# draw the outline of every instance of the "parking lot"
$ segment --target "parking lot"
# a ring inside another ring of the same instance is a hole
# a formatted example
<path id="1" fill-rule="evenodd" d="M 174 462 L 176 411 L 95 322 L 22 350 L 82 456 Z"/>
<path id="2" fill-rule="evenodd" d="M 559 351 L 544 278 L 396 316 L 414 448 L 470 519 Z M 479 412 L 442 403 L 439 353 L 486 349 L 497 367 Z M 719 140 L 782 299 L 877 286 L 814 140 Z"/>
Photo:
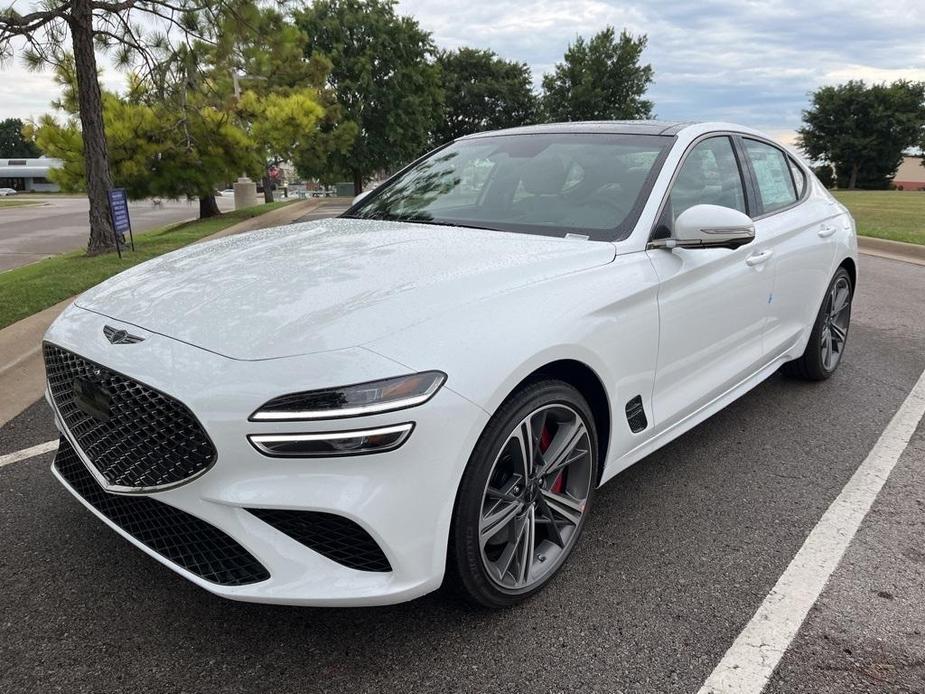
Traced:
<path id="1" fill-rule="evenodd" d="M 371 609 L 323 609 L 272 607 L 223 601 L 193 586 L 112 533 L 56 483 L 49 472 L 52 452 L 0 466 L 0 565 L 5 576 L 0 601 L 0 688 L 3 692 L 406 691 L 477 692 L 697 692 L 757 610 L 819 520 L 869 452 L 925 368 L 925 267 L 863 255 L 848 350 L 839 372 L 828 383 L 808 384 L 777 375 L 714 417 L 603 486 L 576 555 L 548 589 L 519 608 L 497 613 L 474 612 L 441 592 L 404 605 Z M 925 431 L 920 424 L 847 552 L 777 669 L 767 692 L 925 692 Z M 52 417 L 40 401 L 0 429 L 0 456 L 54 439 Z"/>
<path id="2" fill-rule="evenodd" d="M 22 195 L 18 199 L 27 200 L 36 204 L 0 209 L 0 272 L 36 261 L 53 254 L 85 248 L 89 232 L 88 216 L 89 204 L 85 197 Z M 129 209 L 134 232 L 138 233 L 198 217 L 198 202 L 165 200 L 156 206 L 150 199 L 130 202 Z M 216 197 L 219 207 L 223 211 L 234 209 L 232 197 Z"/>

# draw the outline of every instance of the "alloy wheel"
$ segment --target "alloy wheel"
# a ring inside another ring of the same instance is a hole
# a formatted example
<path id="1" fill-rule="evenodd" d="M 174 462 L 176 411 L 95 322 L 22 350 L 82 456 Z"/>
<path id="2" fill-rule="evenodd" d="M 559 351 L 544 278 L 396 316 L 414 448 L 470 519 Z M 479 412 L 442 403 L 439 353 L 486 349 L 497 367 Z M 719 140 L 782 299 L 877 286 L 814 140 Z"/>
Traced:
<path id="1" fill-rule="evenodd" d="M 578 536 L 592 489 L 593 453 L 587 424 L 578 412 L 564 404 L 549 404 L 534 410 L 515 427 L 496 456 L 483 493 L 479 523 L 479 545 L 483 566 L 492 582 L 503 591 L 516 593 L 525 592 L 542 582 L 563 563 Z"/>
<path id="2" fill-rule="evenodd" d="M 842 356 L 846 342 L 850 316 L 851 292 L 850 283 L 846 277 L 839 277 L 830 289 L 826 300 L 820 343 L 822 364 L 827 371 L 833 371 L 836 367 Z"/>

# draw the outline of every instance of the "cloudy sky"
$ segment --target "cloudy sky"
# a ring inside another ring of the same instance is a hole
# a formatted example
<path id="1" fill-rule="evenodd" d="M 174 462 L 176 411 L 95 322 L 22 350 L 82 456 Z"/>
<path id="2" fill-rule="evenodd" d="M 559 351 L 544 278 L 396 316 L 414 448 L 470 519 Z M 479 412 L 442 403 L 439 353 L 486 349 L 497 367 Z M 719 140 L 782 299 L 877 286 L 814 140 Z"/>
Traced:
<path id="1" fill-rule="evenodd" d="M 854 79 L 886 81 L 902 78 L 925 81 L 925 0 L 676 0 L 621 1 L 609 0 L 400 0 L 399 11 L 416 17 L 442 47 L 475 46 L 491 48 L 504 57 L 529 63 L 537 86 L 543 73 L 550 70 L 577 35 L 591 35 L 608 24 L 649 36 L 645 60 L 654 66 L 655 82 L 650 91 L 658 118 L 690 120 L 729 120 L 765 130 L 784 142 L 791 140 L 810 91 L 819 86 Z M 0 117 L 34 117 L 46 111 L 57 90 L 48 74 L 30 74 L 15 63 L 0 67 Z M 118 74 L 108 69 L 104 79 L 111 88 L 122 83 Z"/>

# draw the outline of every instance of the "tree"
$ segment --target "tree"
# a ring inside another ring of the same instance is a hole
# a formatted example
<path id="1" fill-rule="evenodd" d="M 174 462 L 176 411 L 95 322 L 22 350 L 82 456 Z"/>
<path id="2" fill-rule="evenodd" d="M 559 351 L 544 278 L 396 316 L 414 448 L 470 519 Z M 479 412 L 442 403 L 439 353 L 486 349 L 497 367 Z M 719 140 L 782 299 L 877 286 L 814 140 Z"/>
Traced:
<path id="1" fill-rule="evenodd" d="M 271 93 L 261 98 L 251 90 L 242 95 L 240 102 L 241 115 L 250 123 L 250 133 L 265 163 L 264 170 L 283 162 L 298 160 L 317 154 L 318 146 L 321 141 L 320 128 L 325 121 L 327 111 L 314 89 L 307 88 L 286 95 Z M 352 123 L 337 123 L 325 137 L 324 144 L 331 147 L 330 153 L 342 154 L 350 148 L 356 135 L 356 126 Z M 271 184 L 269 176 L 264 174 L 264 190 L 269 193 Z"/>
<path id="2" fill-rule="evenodd" d="M 549 121 L 608 120 L 643 119 L 652 117 L 653 102 L 643 98 L 653 79 L 653 70 L 650 64 L 640 65 L 640 60 L 647 43 L 646 35 L 634 37 L 624 30 L 617 38 L 613 27 L 608 27 L 587 41 L 581 36 L 568 47 L 562 63 L 557 63 L 553 72 L 544 76 L 542 102 L 545 118 Z"/>
<path id="3" fill-rule="evenodd" d="M 862 81 L 850 81 L 842 85 L 822 87 L 813 94 L 811 107 L 803 112 L 803 127 L 799 129 L 800 147 L 810 159 L 832 164 L 835 169 L 839 187 L 856 188 L 886 188 L 901 162 L 904 150 L 919 143 L 925 132 L 925 84 L 905 81 L 868 86 Z"/>
<path id="4" fill-rule="evenodd" d="M 834 170 L 831 164 L 821 164 L 811 168 L 822 185 L 828 189 L 834 188 L 836 183 L 836 179 Z"/>
<path id="5" fill-rule="evenodd" d="M 0 158 L 35 158 L 40 156 L 41 152 L 34 142 L 24 138 L 22 133 L 24 125 L 23 121 L 17 118 L 10 118 L 0 121 Z"/>
<path id="6" fill-rule="evenodd" d="M 46 0 L 34 11 L 22 15 L 12 5 L 0 9 L 0 57 L 10 57 L 16 40 L 25 42 L 24 58 L 26 65 L 34 69 L 62 65 L 69 49 L 73 56 L 86 183 L 90 207 L 90 235 L 87 252 L 92 256 L 115 248 L 107 195 L 112 183 L 103 114 L 103 98 L 98 79 L 96 48 L 112 51 L 117 64 L 123 68 L 140 63 L 141 69 L 154 70 L 157 66 L 151 52 L 167 44 L 169 32 L 194 35 L 215 24 L 219 0 Z"/>
<path id="7" fill-rule="evenodd" d="M 235 123 L 230 115 L 205 104 L 196 104 L 193 98 L 181 109 L 175 103 L 154 98 L 140 81 L 131 81 L 127 97 L 102 92 L 103 116 L 112 176 L 115 184 L 126 189 L 128 196 L 134 199 L 151 196 L 200 199 L 200 216 L 209 216 L 214 211 L 208 208 L 216 186 L 239 174 L 242 170 L 259 171 L 262 165 L 253 142 L 247 133 Z M 56 70 L 56 78 L 65 89 L 58 105 L 67 114 L 63 123 L 50 115 L 43 116 L 30 134 L 50 154 L 62 160 L 62 167 L 51 172 L 52 177 L 65 191 L 84 191 L 87 186 L 83 137 L 75 114 L 74 95 L 76 89 L 66 65 Z"/>
<path id="8" fill-rule="evenodd" d="M 304 54 L 310 57 L 325 56 L 333 66 L 327 80 L 333 90 L 347 120 L 357 123 L 358 131 L 356 139 L 346 153 L 333 155 L 329 163 L 353 179 L 355 193 L 362 192 L 364 181 L 374 172 L 392 168 L 423 153 L 429 143 L 431 129 L 442 100 L 438 66 L 434 62 L 435 48 L 429 34 L 421 29 L 414 19 L 396 15 L 394 0 L 318 0 L 294 14 L 296 25 L 308 36 Z"/>
<path id="9" fill-rule="evenodd" d="M 489 50 L 464 47 L 454 51 L 445 51 L 438 54 L 437 61 L 441 68 L 444 102 L 442 113 L 434 129 L 433 142 L 438 145 L 465 135 L 481 131 L 520 126 L 534 122 L 536 116 L 537 98 L 533 91 L 531 74 L 527 64 L 504 60 Z"/>

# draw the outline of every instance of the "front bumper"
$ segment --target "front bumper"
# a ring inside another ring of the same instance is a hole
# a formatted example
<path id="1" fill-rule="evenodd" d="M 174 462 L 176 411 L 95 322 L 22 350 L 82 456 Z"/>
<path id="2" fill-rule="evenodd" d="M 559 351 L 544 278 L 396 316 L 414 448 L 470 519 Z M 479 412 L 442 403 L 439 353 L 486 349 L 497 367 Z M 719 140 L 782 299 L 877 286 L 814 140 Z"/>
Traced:
<path id="1" fill-rule="evenodd" d="M 261 403 L 282 393 L 358 382 L 406 373 L 407 369 L 375 353 L 360 348 L 263 361 L 236 361 L 72 306 L 49 330 L 46 340 L 157 389 L 184 403 L 200 421 L 219 451 L 214 465 L 204 474 L 180 486 L 143 495 L 207 522 L 245 548 L 270 573 L 267 579 L 245 585 L 222 585 L 206 580 L 170 560 L 109 519 L 55 472 L 59 480 L 88 508 L 133 544 L 196 584 L 223 597 L 256 602 L 337 606 L 388 604 L 412 599 L 438 588 L 443 578 L 450 521 L 459 478 L 489 415 L 445 386 L 426 404 L 402 411 L 348 419 L 306 422 L 247 422 L 248 415 Z M 279 509 L 330 513 L 350 520 L 368 533 L 387 557 L 391 571 L 365 571 L 353 569 L 318 553 L 257 517 L 246 509 Z M 389 452 L 352 457 L 304 459 L 270 458 L 260 454 L 247 442 L 247 434 L 330 432 L 397 424 L 414 421 L 414 432 L 401 448 Z M 126 327 L 146 340 L 132 345 L 111 345 L 102 334 L 103 325 Z M 56 410 L 56 425 L 72 446 L 76 444 Z"/>

